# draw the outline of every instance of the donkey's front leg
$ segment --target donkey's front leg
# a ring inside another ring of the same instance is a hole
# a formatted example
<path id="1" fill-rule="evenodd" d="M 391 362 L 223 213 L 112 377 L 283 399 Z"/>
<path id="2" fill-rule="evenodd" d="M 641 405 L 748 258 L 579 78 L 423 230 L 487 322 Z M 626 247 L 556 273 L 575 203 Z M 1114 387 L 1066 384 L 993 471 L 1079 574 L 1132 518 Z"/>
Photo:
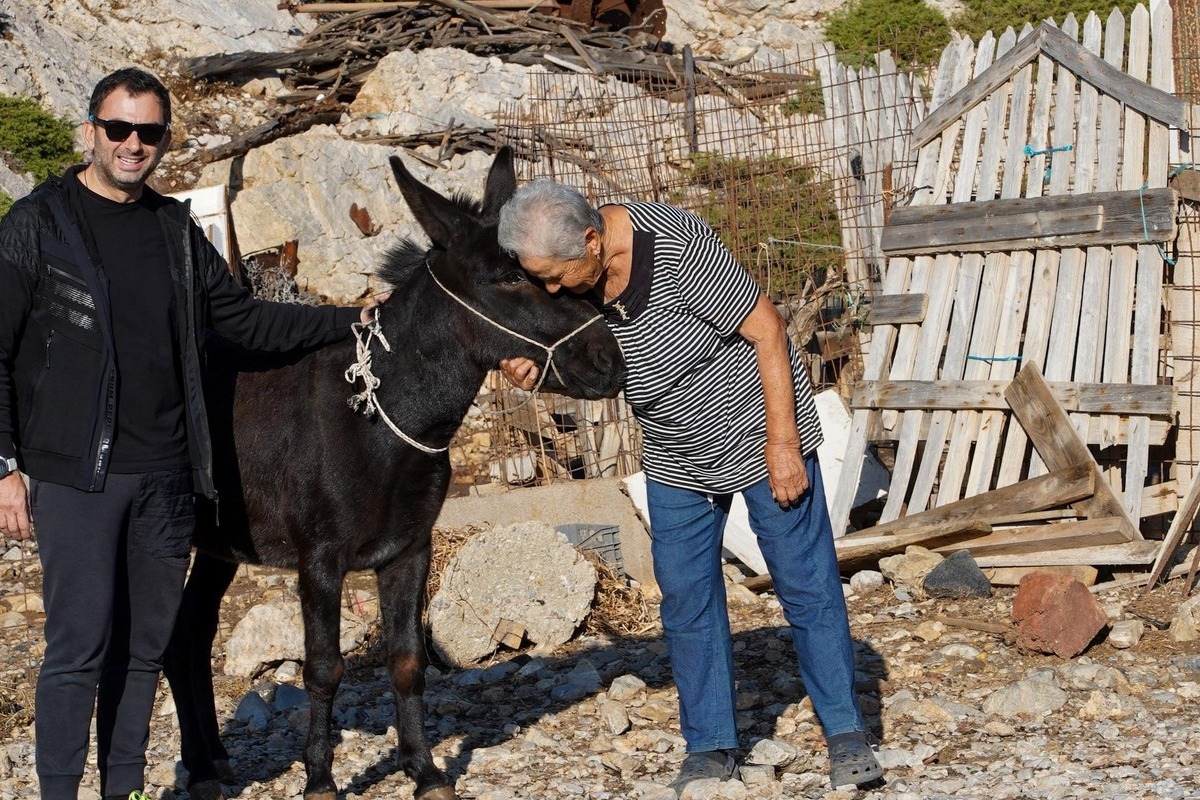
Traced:
<path id="1" fill-rule="evenodd" d="M 422 622 L 422 613 L 431 551 L 427 544 L 422 551 L 402 556 L 376 572 L 381 604 L 381 614 L 388 654 L 388 667 L 395 697 L 399 762 L 402 769 L 415 783 L 414 800 L 456 800 L 452 782 L 433 762 L 424 729 L 423 696 L 425 685 L 424 671 L 427 663 Z"/>
<path id="2" fill-rule="evenodd" d="M 308 732 L 304 755 L 307 779 L 304 795 L 307 800 L 336 800 L 336 788 L 332 774 L 333 745 L 331 735 L 333 701 L 345 669 L 339 645 L 340 595 L 345 572 L 341 567 L 325 563 L 308 563 L 300 565 L 299 588 L 305 635 L 305 658 L 303 676 L 310 703 Z"/>

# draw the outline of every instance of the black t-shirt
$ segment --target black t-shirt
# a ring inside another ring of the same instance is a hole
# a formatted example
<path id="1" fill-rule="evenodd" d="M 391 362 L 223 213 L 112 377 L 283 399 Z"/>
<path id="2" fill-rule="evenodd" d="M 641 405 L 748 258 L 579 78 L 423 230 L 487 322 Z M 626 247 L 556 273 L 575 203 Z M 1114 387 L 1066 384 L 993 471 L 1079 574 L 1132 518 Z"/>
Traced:
<path id="1" fill-rule="evenodd" d="M 165 233 L 153 209 L 146 202 L 118 203 L 83 188 L 82 204 L 108 285 L 118 377 L 117 422 L 111 453 L 110 472 L 131 473 L 183 468 L 189 466 L 182 375 L 176 343 L 175 296 Z"/>

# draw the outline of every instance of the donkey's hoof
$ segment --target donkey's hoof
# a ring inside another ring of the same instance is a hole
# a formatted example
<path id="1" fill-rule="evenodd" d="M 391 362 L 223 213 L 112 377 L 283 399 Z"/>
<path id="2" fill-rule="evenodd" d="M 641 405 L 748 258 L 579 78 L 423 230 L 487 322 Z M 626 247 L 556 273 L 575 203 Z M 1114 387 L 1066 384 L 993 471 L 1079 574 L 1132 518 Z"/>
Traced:
<path id="1" fill-rule="evenodd" d="M 228 759 L 214 760 L 213 765 L 220 782 L 228 784 L 237 784 L 237 776 Z"/>
<path id="2" fill-rule="evenodd" d="M 304 795 L 304 800 L 336 800 L 336 791 L 320 791 L 318 792 L 306 792 Z"/>
<path id="3" fill-rule="evenodd" d="M 193 800 L 226 800 L 219 781 L 215 780 L 209 780 L 191 784 L 188 788 L 189 797 Z"/>
<path id="4" fill-rule="evenodd" d="M 415 800 L 459 800 L 452 786 L 438 786 L 415 796 Z"/>

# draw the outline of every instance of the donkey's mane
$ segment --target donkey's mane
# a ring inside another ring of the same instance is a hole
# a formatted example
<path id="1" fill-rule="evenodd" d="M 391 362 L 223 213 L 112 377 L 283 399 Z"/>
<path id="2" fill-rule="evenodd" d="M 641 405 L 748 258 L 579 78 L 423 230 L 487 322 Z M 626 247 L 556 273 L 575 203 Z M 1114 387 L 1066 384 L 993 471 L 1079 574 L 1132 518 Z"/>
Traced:
<path id="1" fill-rule="evenodd" d="M 427 255 L 437 245 L 429 246 L 409 237 L 403 239 L 389 249 L 380 265 L 374 270 L 374 274 L 391 289 L 396 289 L 409 283 L 425 263 Z M 496 221 L 484 218 L 483 213 L 482 202 L 458 191 L 449 198 L 455 207 L 471 218 L 485 224 Z"/>

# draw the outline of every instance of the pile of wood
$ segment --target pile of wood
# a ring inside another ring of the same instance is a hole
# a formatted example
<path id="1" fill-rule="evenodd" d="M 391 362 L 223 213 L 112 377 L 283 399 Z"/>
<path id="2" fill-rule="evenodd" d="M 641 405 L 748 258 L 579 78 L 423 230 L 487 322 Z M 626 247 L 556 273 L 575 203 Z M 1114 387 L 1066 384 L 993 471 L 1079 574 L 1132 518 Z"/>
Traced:
<path id="1" fill-rule="evenodd" d="M 286 52 L 247 52 L 196 57 L 181 61 L 181 72 L 195 79 L 226 80 L 264 74 L 282 73 L 293 94 L 282 99 L 293 104 L 321 96 L 350 103 L 377 62 L 390 52 L 452 46 L 477 55 L 525 65 L 541 64 L 550 69 L 611 74 L 638 82 L 683 83 L 683 58 L 658 51 L 665 12 L 660 6 L 654 13 L 632 15 L 641 22 L 618 30 L 575 20 L 567 3 L 565 15 L 557 11 L 557 3 L 547 2 L 546 13 L 525 10 L 536 4 L 506 0 L 431 0 L 420 2 L 310 4 L 298 7 L 295 11 L 339 11 L 304 37 L 296 47 Z"/>
<path id="2" fill-rule="evenodd" d="M 920 545 L 944 554 L 967 549 L 995 585 L 1016 585 L 1030 570 L 1052 568 L 1072 574 L 1088 585 L 1096 583 L 1096 563 L 1140 568 L 1155 562 L 1156 568 L 1151 575 L 1121 579 L 1120 585 L 1152 584 L 1160 575 L 1200 504 L 1200 483 L 1175 518 L 1178 533 L 1164 541 L 1145 540 L 1070 421 L 1067 411 L 1034 362 L 1027 363 L 1003 393 L 1005 400 L 1048 469 L 1049 473 L 841 537 L 837 542 L 838 561 L 845 570 L 869 566 L 881 557 L 902 552 L 910 545 Z"/>

